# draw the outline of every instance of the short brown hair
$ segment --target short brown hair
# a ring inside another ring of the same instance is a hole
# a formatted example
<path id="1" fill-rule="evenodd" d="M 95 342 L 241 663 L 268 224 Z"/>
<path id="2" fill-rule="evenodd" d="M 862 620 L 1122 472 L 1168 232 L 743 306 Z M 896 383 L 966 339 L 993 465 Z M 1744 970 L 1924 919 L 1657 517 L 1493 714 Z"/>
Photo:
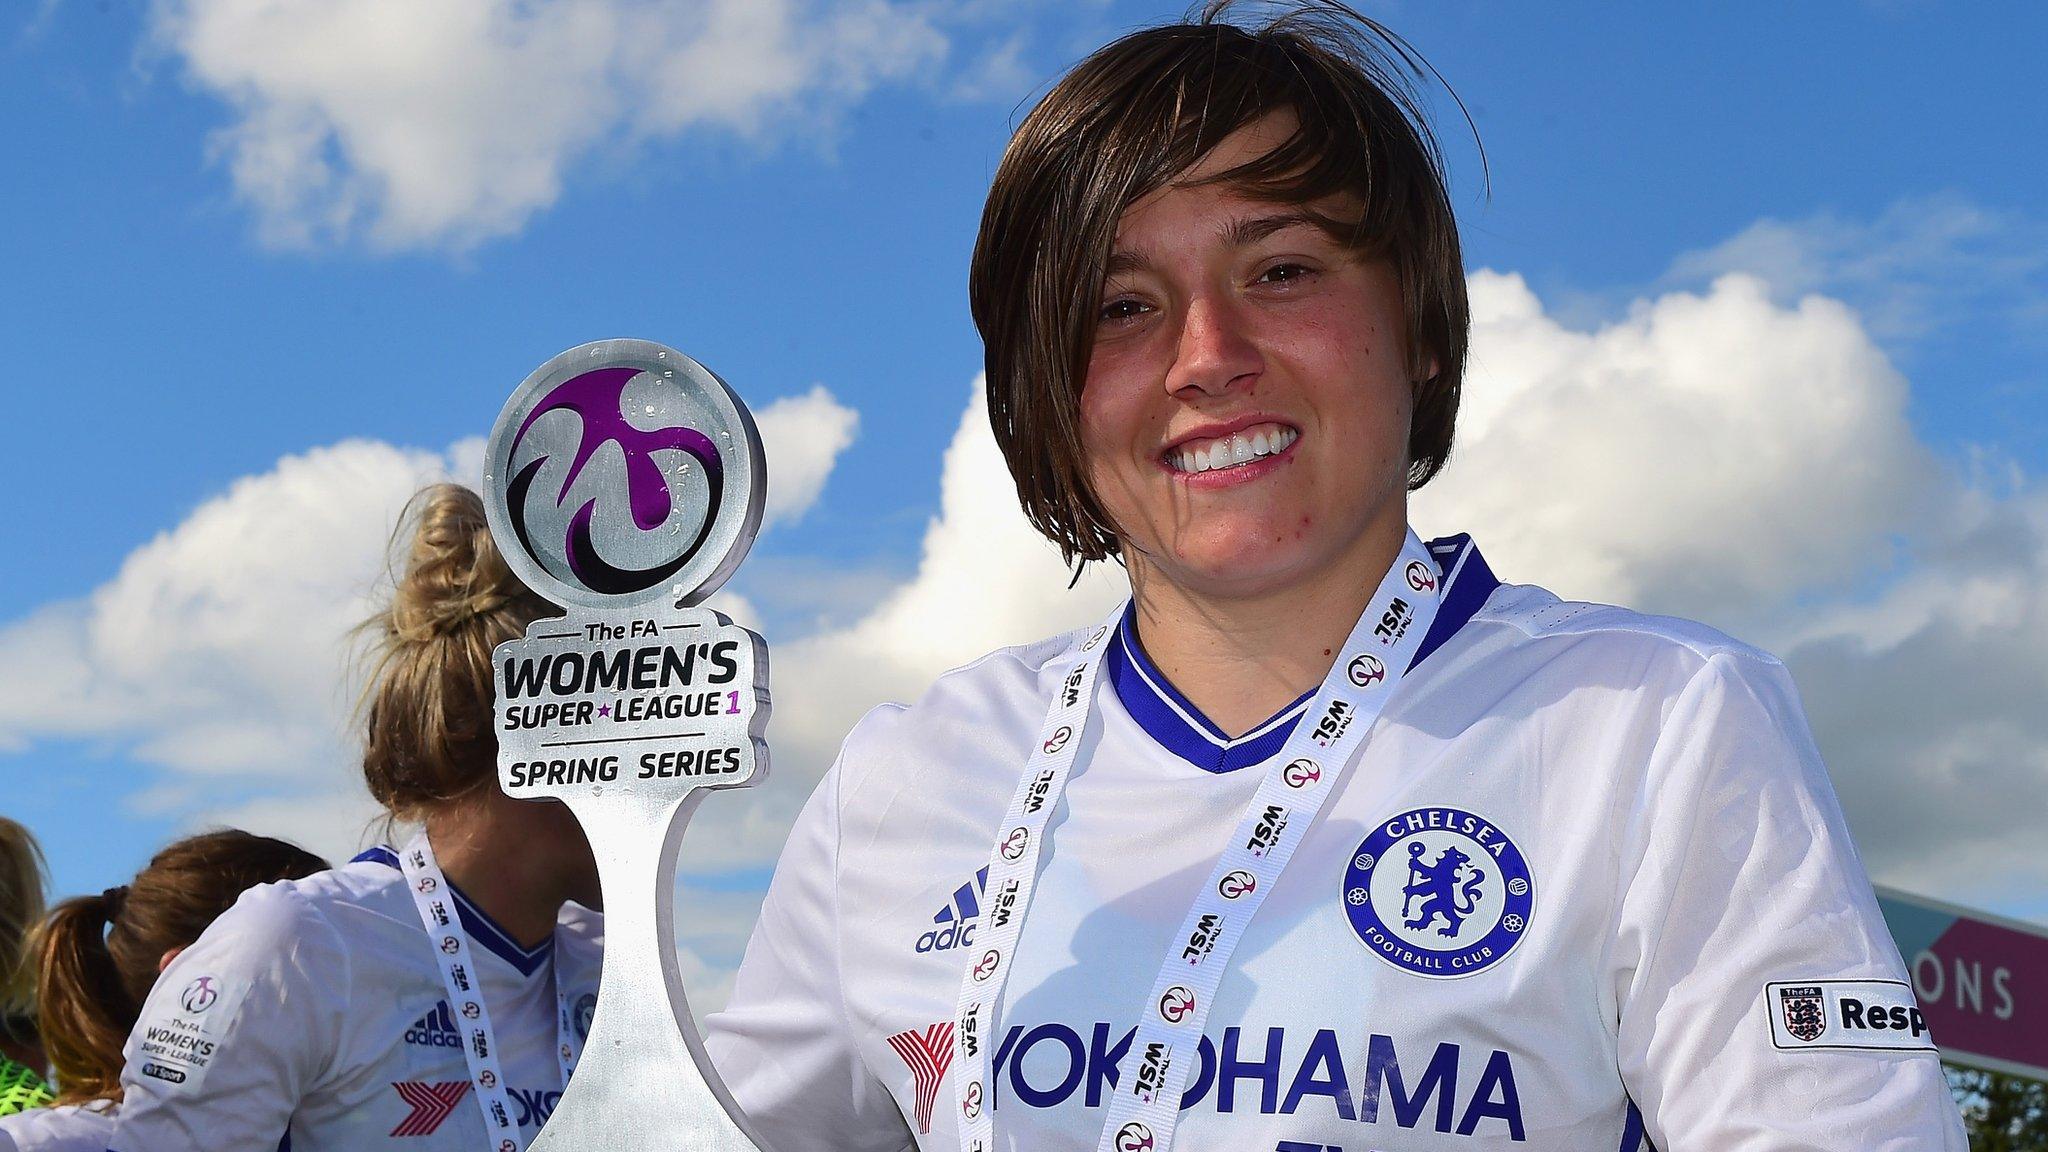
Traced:
<path id="1" fill-rule="evenodd" d="M 561 610 L 527 588 L 510 570 L 489 531 L 482 499 L 474 491 L 455 484 L 436 484 L 417 492 L 401 517 L 399 535 L 406 538 L 403 569 L 396 574 L 390 600 L 360 627 L 372 639 L 372 664 L 366 698 L 364 776 L 371 795 L 396 819 L 422 817 L 427 809 L 495 785 L 497 746 L 492 721 L 494 698 L 492 659 L 495 645 L 522 636 L 528 623 Z"/>
<path id="2" fill-rule="evenodd" d="M 40 970 L 38 997 L 44 1045 L 57 1077 L 60 1104 L 121 1097 L 122 1051 L 167 952 L 190 945 L 249 888 L 278 880 L 303 877 L 328 869 L 327 861 L 284 841 L 231 829 L 197 835 L 174 843 L 157 853 L 131 884 L 64 901 L 53 910 L 37 935 Z"/>
<path id="3" fill-rule="evenodd" d="M 1401 283 L 1411 379 L 1417 379 L 1409 446 L 1409 488 L 1419 488 L 1440 470 L 1450 450 L 1466 354 L 1469 315 L 1460 248 L 1440 151 L 1407 77 L 1428 67 L 1397 35 L 1339 2 L 1309 0 L 1253 28 L 1227 23 L 1225 1 L 1209 4 L 1193 22 L 1144 29 L 1096 50 L 1056 84 L 1016 131 L 1001 161 L 985 208 L 969 274 L 971 311 L 984 341 L 988 413 L 1029 521 L 1074 563 L 1118 554 L 1116 529 L 1090 489 L 1081 446 L 1079 408 L 1106 265 L 1124 209 L 1192 167 L 1230 133 L 1282 109 L 1294 112 L 1299 127 L 1270 153 L 1212 177 L 1278 203 L 1303 204 L 1348 191 L 1364 204 L 1359 219 L 1316 221 L 1344 243 L 1392 262 Z"/>

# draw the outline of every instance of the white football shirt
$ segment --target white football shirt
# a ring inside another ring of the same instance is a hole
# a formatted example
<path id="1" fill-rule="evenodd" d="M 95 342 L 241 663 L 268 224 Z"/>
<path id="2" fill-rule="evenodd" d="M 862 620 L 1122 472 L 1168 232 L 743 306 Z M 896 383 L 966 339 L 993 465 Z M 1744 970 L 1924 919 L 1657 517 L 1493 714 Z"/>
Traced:
<path id="1" fill-rule="evenodd" d="M 0 1152 L 105 1152 L 114 1127 L 113 1106 L 109 1101 L 98 1100 L 85 1103 L 35 1108 L 0 1118 Z"/>
<path id="2" fill-rule="evenodd" d="M 1481 1149 L 1856 1149 L 1965 1149 L 1960 1120 L 1784 669 L 1776 660 L 1697 624 L 1558 599 L 1537 588 L 1498 584 L 1466 536 L 1430 545 L 1447 580 L 1442 609 L 1413 667 L 1245 934 L 1219 990 L 1184 1098 L 1177 1147 L 1258 1152 Z M 727 1011 L 711 1019 L 711 1048 L 723 1078 L 775 1148 L 954 1152 L 952 1016 L 967 948 L 990 900 L 980 873 L 1032 742 L 1068 665 L 1066 637 L 998 652 L 940 678 L 914 707 L 882 706 L 861 721 L 803 812 L 779 864 Z M 1129 1041 L 1161 961 L 1208 947 L 1204 933 L 1173 937 L 1308 696 L 1234 741 L 1215 729 L 1148 662 L 1126 616 L 1047 849 L 991 1047 L 998 1149 L 1092 1148 L 1102 1128 L 1106 1090 L 1134 1070 Z"/>
<path id="3" fill-rule="evenodd" d="M 173 962 L 153 988 L 125 1050 L 124 1099 L 108 1149 L 112 1152 L 181 1152 L 185 1149 L 318 1152 L 406 1149 L 415 1152 L 487 1152 L 490 1146 L 432 947 L 392 850 L 377 847 L 339 869 L 251 889 Z M 587 1035 L 601 964 L 602 917 L 573 904 L 565 906 L 554 939 L 525 950 L 458 891 L 457 904 L 479 971 L 465 974 L 481 983 L 524 1142 L 530 1141 L 560 1099 L 563 1083 L 557 1059 L 556 972 L 575 1014 L 579 1035 Z"/>

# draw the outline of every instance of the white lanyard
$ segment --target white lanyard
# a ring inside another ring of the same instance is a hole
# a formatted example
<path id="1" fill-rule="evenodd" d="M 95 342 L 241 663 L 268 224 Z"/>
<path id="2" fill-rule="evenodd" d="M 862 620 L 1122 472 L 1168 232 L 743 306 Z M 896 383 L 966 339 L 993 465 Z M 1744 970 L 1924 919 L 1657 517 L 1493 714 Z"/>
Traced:
<path id="1" fill-rule="evenodd" d="M 1437 614 L 1440 578 L 1423 543 L 1412 532 L 1337 657 L 1328 676 L 1268 770 L 1229 844 L 1187 914 L 1140 1011 L 1140 1023 L 1129 1051 L 1138 1067 L 1121 1071 L 1097 1148 L 1103 1152 L 1165 1152 L 1172 1146 L 1180 1096 L 1217 987 L 1240 937 L 1409 667 Z M 981 929 L 963 977 L 954 1037 L 962 1152 L 993 1152 L 993 1122 L 988 1083 L 996 1014 L 1037 878 L 1037 864 L 1048 823 L 1067 782 L 1091 709 L 1103 642 L 1123 610 L 1088 634 L 1052 705 L 991 855 Z"/>
<path id="2" fill-rule="evenodd" d="M 399 861 L 421 921 L 434 945 L 434 954 L 451 1010 L 464 1032 L 463 1053 L 494 1152 L 522 1152 L 523 1146 L 507 1093 L 500 1051 L 482 993 L 480 972 L 474 963 L 468 936 L 462 925 L 452 889 L 439 866 L 424 830 L 399 853 Z M 578 1056 L 570 1011 L 560 978 L 559 956 L 550 956 L 556 1001 L 557 1057 L 565 1089 Z"/>

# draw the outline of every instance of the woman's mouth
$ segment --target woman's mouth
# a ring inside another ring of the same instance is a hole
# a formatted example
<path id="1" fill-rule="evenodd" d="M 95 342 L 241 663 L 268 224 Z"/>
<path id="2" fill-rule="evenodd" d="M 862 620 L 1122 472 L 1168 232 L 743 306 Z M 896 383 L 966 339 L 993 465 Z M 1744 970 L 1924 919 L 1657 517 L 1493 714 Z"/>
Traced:
<path id="1" fill-rule="evenodd" d="M 1194 475 L 1236 467 L 1283 452 L 1299 438 L 1300 432 L 1290 427 L 1277 423 L 1261 423 L 1221 437 L 1190 440 L 1173 447 L 1162 458 L 1169 469 L 1178 473 Z"/>

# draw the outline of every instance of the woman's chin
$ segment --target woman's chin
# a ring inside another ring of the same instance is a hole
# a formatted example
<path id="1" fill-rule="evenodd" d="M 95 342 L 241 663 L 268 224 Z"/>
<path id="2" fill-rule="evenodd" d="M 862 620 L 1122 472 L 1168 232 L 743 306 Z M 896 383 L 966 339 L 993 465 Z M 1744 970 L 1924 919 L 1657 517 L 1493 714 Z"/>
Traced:
<path id="1" fill-rule="evenodd" d="M 1210 597 L 1237 598 L 1259 596 L 1282 591 L 1300 579 L 1312 566 L 1306 550 L 1293 541 L 1273 541 L 1270 532 L 1214 533 L 1200 540 L 1184 540 L 1170 552 L 1153 560 L 1154 575 L 1187 592 Z"/>

